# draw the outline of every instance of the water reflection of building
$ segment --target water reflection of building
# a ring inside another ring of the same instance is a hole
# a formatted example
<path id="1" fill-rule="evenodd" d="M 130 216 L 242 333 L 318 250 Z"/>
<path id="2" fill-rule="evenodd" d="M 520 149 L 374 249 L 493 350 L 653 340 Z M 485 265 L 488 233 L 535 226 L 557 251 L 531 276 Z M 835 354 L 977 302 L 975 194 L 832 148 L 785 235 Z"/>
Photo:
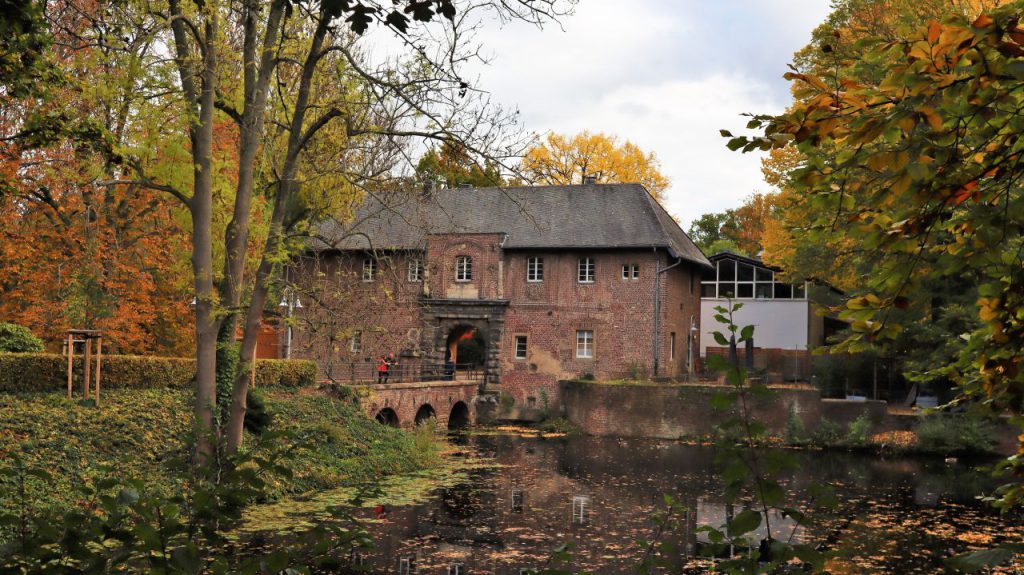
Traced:
<path id="1" fill-rule="evenodd" d="M 569 441 L 528 441 L 507 437 L 474 437 L 475 450 L 494 454 L 501 468 L 481 470 L 471 483 L 450 488 L 425 505 L 398 509 L 388 515 L 389 524 L 375 527 L 378 548 L 369 559 L 372 573 L 400 573 L 401 557 L 415 556 L 416 574 L 444 575 L 450 565 L 461 564 L 463 574 L 519 575 L 520 570 L 543 565 L 551 551 L 563 543 L 573 543 L 574 563 L 567 568 L 608 574 L 631 573 L 643 551 L 635 541 L 653 534 L 652 512 L 664 510 L 663 493 L 669 493 L 689 507 L 668 540 L 680 548 L 679 564 L 707 539 L 698 530 L 703 525 L 719 527 L 745 508 L 741 505 L 730 507 L 713 495 L 720 490 L 720 480 L 714 472 L 713 450 L 659 442 L 599 440 L 579 437 Z M 784 481 L 788 491 L 800 493 L 815 483 L 836 483 L 849 500 L 861 500 L 860 514 L 870 510 L 875 498 L 884 497 L 889 509 L 918 509 L 932 505 L 935 496 L 943 504 L 958 502 L 962 506 L 972 502 L 970 471 L 922 462 L 904 463 L 859 457 L 847 454 L 797 453 L 798 471 Z M 795 523 L 775 513 L 769 518 L 775 538 L 788 538 Z M 574 522 L 573 501 L 578 496 L 590 497 L 584 524 Z M 768 534 L 763 524 L 747 536 L 754 545 Z M 822 541 L 822 533 L 800 533 L 796 536 Z"/>

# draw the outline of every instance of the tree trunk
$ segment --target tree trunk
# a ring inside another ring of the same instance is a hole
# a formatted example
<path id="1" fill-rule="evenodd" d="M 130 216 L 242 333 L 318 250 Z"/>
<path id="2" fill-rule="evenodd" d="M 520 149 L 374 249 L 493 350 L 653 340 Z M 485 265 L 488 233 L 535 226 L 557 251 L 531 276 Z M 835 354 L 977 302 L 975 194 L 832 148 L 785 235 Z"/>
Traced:
<path id="1" fill-rule="evenodd" d="M 313 35 L 303 68 L 289 130 L 288 149 L 284 159 L 271 219 L 270 230 L 257 272 L 252 298 L 246 312 L 245 329 L 240 353 L 239 372 L 236 377 L 232 393 L 232 402 L 226 430 L 227 454 L 236 453 L 242 444 L 249 380 L 247 373 L 255 359 L 255 349 L 274 265 L 280 254 L 285 234 L 285 221 L 292 194 L 295 190 L 295 180 L 302 149 L 311 134 L 306 133 L 304 128 L 313 76 L 317 65 L 323 54 L 321 50 L 328 31 L 329 18 L 321 11 L 317 27 Z"/>
<path id="2" fill-rule="evenodd" d="M 217 8 L 210 8 L 205 30 L 205 50 L 203 62 L 198 122 L 193 131 L 194 189 L 190 207 L 193 222 L 192 247 L 192 261 L 196 302 L 196 401 L 195 406 L 196 460 L 198 464 L 209 463 L 215 451 L 214 443 L 217 433 L 215 414 L 216 404 L 216 354 L 219 323 L 214 315 L 212 221 L 213 199 L 213 171 L 212 158 L 217 54 L 216 56 Z"/>

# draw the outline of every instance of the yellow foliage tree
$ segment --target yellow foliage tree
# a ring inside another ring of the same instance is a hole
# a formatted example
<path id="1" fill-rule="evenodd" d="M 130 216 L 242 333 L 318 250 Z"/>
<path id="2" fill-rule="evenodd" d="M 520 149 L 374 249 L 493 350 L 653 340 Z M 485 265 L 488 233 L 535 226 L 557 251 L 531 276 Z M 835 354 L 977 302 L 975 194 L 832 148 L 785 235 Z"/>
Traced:
<path id="1" fill-rule="evenodd" d="M 544 142 L 530 148 L 523 157 L 521 169 L 525 178 L 533 184 L 562 185 L 580 183 L 584 176 L 595 176 L 599 183 L 642 183 L 659 202 L 671 183 L 670 179 L 660 172 L 660 163 L 653 152 L 645 152 L 628 140 L 620 145 L 617 137 L 605 134 L 584 131 L 571 137 L 555 133 L 549 134 Z"/>

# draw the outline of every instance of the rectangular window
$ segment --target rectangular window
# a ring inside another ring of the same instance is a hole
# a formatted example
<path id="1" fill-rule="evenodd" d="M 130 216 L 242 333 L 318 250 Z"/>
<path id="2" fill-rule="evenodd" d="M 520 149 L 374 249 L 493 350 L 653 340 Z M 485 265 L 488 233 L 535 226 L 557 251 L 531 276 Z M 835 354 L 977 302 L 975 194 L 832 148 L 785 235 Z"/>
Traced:
<path id="1" fill-rule="evenodd" d="M 591 498 L 588 496 L 575 496 L 573 499 L 573 507 L 572 512 L 574 524 L 588 524 L 589 512 L 591 505 Z"/>
<path id="2" fill-rule="evenodd" d="M 423 278 L 423 261 L 417 257 L 413 259 L 409 260 L 407 278 L 409 282 L 421 282 Z"/>
<path id="3" fill-rule="evenodd" d="M 362 331 L 355 331 L 352 335 L 350 341 L 350 352 L 358 353 L 362 351 Z"/>
<path id="4" fill-rule="evenodd" d="M 472 258 L 468 256 L 458 256 L 456 259 L 456 276 L 455 278 L 457 282 L 467 282 L 472 280 Z"/>
<path id="5" fill-rule="evenodd" d="M 527 336 L 522 335 L 520 336 L 515 336 L 515 359 L 527 359 Z"/>
<path id="6" fill-rule="evenodd" d="M 669 360 L 672 361 L 675 359 L 675 354 L 676 336 L 675 332 L 670 332 L 669 341 Z"/>
<path id="7" fill-rule="evenodd" d="M 735 281 L 736 275 L 735 260 L 722 260 L 718 262 L 718 277 L 719 281 L 726 281 L 728 282 Z"/>
<path id="8" fill-rule="evenodd" d="M 758 282 L 756 285 L 755 297 L 759 299 L 770 299 L 773 297 L 772 282 Z"/>
<path id="9" fill-rule="evenodd" d="M 594 258 L 588 257 L 578 259 L 578 283 L 594 283 L 595 279 L 595 263 Z"/>
<path id="10" fill-rule="evenodd" d="M 447 575 L 465 575 L 464 565 L 460 563 L 453 563 L 448 565 L 447 571 Z"/>
<path id="11" fill-rule="evenodd" d="M 576 333 L 576 358 L 594 358 L 594 332 L 591 330 L 578 330 Z"/>
<path id="12" fill-rule="evenodd" d="M 639 265 L 635 264 L 624 264 L 622 267 L 622 279 L 639 279 Z"/>
<path id="13" fill-rule="evenodd" d="M 375 279 L 376 265 L 376 261 L 372 258 L 366 258 L 363 263 L 362 274 L 362 282 L 373 282 Z"/>
<path id="14" fill-rule="evenodd" d="M 399 565 L 399 575 L 413 575 L 416 573 L 415 560 L 415 556 L 408 556 L 400 558 Z"/>
<path id="15" fill-rule="evenodd" d="M 806 298 L 806 283 L 802 283 L 798 284 L 793 284 L 793 299 L 802 299 Z"/>
<path id="16" fill-rule="evenodd" d="M 791 299 L 793 296 L 793 292 L 792 285 L 783 283 L 776 283 L 774 286 L 774 299 Z"/>
<path id="17" fill-rule="evenodd" d="M 527 282 L 542 282 L 544 275 L 544 265 L 543 258 L 539 257 L 531 257 L 527 259 Z"/>
<path id="18" fill-rule="evenodd" d="M 717 283 L 713 282 L 703 282 L 701 285 L 701 297 L 708 298 L 717 298 Z"/>
<path id="19" fill-rule="evenodd" d="M 512 512 L 517 513 L 523 513 L 525 505 L 524 504 L 524 490 L 520 489 L 512 489 Z"/>

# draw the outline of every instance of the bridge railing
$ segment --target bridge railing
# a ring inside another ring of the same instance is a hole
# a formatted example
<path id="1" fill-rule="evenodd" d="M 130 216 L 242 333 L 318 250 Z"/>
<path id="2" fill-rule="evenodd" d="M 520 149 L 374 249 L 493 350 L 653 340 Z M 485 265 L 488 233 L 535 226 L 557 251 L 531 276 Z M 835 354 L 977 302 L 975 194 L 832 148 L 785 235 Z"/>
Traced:
<path id="1" fill-rule="evenodd" d="M 463 383 L 482 383 L 484 379 L 483 367 L 475 364 L 431 363 L 412 362 L 392 364 L 385 376 L 378 371 L 377 362 L 351 362 L 344 364 L 337 364 L 329 367 L 324 375 L 327 380 L 337 383 L 346 383 L 352 385 L 370 385 L 380 383 L 440 382 L 449 381 Z"/>

